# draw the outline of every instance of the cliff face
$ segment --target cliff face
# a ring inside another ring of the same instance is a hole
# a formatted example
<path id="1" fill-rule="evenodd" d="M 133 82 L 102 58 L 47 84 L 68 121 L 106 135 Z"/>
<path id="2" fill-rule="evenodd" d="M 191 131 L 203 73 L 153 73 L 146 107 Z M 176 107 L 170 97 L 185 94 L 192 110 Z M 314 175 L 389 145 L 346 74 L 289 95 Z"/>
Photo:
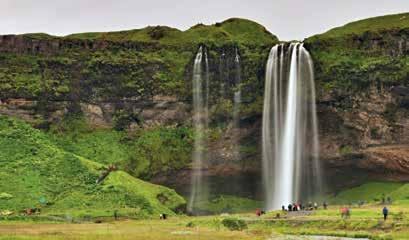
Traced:
<path id="1" fill-rule="evenodd" d="M 260 196 L 260 139 L 265 62 L 270 48 L 279 41 L 259 25 L 246 20 L 232 19 L 210 26 L 198 25 L 184 32 L 166 27 L 149 27 L 145 29 L 111 33 L 93 33 L 77 34 L 61 38 L 41 34 L 12 36 L 0 36 L 0 113 L 20 117 L 42 128 L 47 128 L 73 114 L 82 114 L 91 125 L 131 132 L 138 131 L 148 131 L 155 126 L 191 126 L 191 78 L 194 57 L 199 46 L 205 46 L 209 54 L 211 126 L 209 136 L 211 140 L 209 146 L 211 165 L 204 170 L 204 175 L 211 180 L 212 188 L 220 192 L 236 194 L 239 190 L 245 196 Z M 409 32 L 409 23 L 405 14 L 379 20 L 375 19 L 354 23 L 305 40 L 305 46 L 310 52 L 314 60 L 318 95 L 317 103 L 320 128 L 321 153 L 330 186 L 342 186 L 355 184 L 368 178 L 395 180 L 406 180 L 409 172 L 409 155 L 406 148 L 409 143 Z M 177 188 L 181 193 L 186 192 L 189 185 L 189 164 L 182 167 L 157 172 L 150 180 Z M 241 61 L 243 103 L 240 110 L 240 131 L 235 131 L 232 126 L 232 104 L 234 90 L 238 88 L 234 83 L 234 60 L 237 48 L 240 55 Z M 232 151 L 238 143 L 240 147 L 241 158 L 236 160 Z M 386 27 L 377 25 L 387 23 Z"/>
<path id="2" fill-rule="evenodd" d="M 38 123 L 43 123 L 60 117 L 65 113 L 83 112 L 91 116 L 89 120 L 95 120 L 97 124 L 116 125 L 120 118 L 129 117 L 141 120 L 151 118 L 149 111 L 166 103 L 172 105 L 170 108 L 180 110 L 183 116 L 184 105 L 188 105 L 191 100 L 191 81 L 193 60 L 199 46 L 204 45 L 209 53 L 211 87 L 213 104 L 223 95 L 228 97 L 233 95 L 233 63 L 236 49 L 239 49 L 243 64 L 243 78 L 242 87 L 246 92 L 244 97 L 249 102 L 254 100 L 262 88 L 263 68 L 265 53 L 269 47 L 277 42 L 277 38 L 256 23 L 239 19 L 232 19 L 210 26 L 198 25 L 184 32 L 166 27 L 149 27 L 145 29 L 119 32 L 76 34 L 61 38 L 43 34 L 15 35 L 0 36 L 0 97 L 3 113 L 10 113 L 14 111 L 19 115 Z M 219 79 L 223 79 L 223 89 Z"/>
<path id="3" fill-rule="evenodd" d="M 213 166 L 205 173 L 215 182 L 224 182 L 223 175 L 227 174 L 244 182 L 246 174 L 254 175 L 259 169 L 257 148 L 264 79 L 264 65 L 270 47 L 278 42 L 276 37 L 254 22 L 240 19 L 231 19 L 211 26 L 197 25 L 184 32 L 166 27 L 150 27 L 138 30 L 108 33 L 94 33 L 76 34 L 61 38 L 42 34 L 0 36 L 0 113 L 22 118 L 40 128 L 55 129 L 60 123 L 77 115 L 82 115 L 93 128 L 112 128 L 129 133 L 131 140 L 137 142 L 137 151 L 144 153 L 150 163 L 132 159 L 120 164 L 137 176 L 177 188 L 182 193 L 188 191 L 190 180 L 189 163 L 177 164 L 164 170 L 163 166 L 168 164 L 157 151 L 155 137 L 149 136 L 149 132 L 163 134 L 158 127 L 168 127 L 172 129 L 191 127 L 192 71 L 193 61 L 199 47 L 204 45 L 209 57 L 211 122 L 211 136 L 210 151 Z M 236 161 L 232 155 L 235 142 L 231 136 L 233 94 L 236 89 L 234 63 L 237 51 L 240 55 L 242 76 L 240 87 L 242 91 L 242 130 L 237 135 L 244 143 L 243 161 Z M 184 145 L 192 144 L 187 136 L 182 140 L 185 144 L 163 146 L 168 153 L 181 148 L 184 152 L 192 150 Z M 230 189 L 226 184 L 220 189 Z M 254 193 L 253 186 L 247 187 Z M 147 136 L 148 140 L 140 136 Z M 115 160 L 104 160 L 110 162 Z"/>
<path id="4" fill-rule="evenodd" d="M 370 19 L 351 23 L 323 34 L 314 36 L 306 40 L 306 44 L 310 50 L 315 63 L 318 97 L 317 102 L 319 111 L 321 146 L 321 154 L 327 164 L 328 172 L 337 183 L 350 181 L 354 182 L 367 177 L 379 179 L 407 180 L 407 175 L 409 168 L 409 157 L 406 152 L 409 136 L 408 128 L 409 78 L 409 23 L 408 14 L 400 14 Z M 347 173 L 349 180 L 338 180 L 335 176 L 340 176 L 340 172 Z M 398 155 L 402 156 L 399 158 L 393 157 Z"/>

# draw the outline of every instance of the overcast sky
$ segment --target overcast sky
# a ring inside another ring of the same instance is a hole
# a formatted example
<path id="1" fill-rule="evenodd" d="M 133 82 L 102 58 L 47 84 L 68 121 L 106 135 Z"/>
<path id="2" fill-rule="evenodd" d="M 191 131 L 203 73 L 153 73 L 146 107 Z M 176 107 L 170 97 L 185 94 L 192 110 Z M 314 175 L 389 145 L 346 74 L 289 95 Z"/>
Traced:
<path id="1" fill-rule="evenodd" d="M 331 28 L 345 24 L 351 21 L 369 17 L 395 13 L 409 12 L 409 0 L 0 0 L 0 34 L 36 32 L 44 32 L 56 35 L 65 35 L 78 32 L 123 30 L 139 28 L 149 25 L 167 25 L 184 30 L 198 23 L 210 24 L 222 21 L 231 17 L 238 17 L 251 19 L 263 25 L 271 32 L 275 34 L 282 40 L 290 40 L 294 39 L 301 40 L 306 37 L 323 32 Z"/>

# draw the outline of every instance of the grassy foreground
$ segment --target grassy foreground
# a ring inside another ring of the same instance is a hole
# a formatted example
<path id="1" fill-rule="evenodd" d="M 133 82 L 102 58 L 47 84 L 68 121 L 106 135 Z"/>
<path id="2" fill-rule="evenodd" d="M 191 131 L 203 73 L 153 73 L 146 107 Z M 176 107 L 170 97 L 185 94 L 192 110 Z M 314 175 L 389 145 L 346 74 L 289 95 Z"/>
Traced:
<path id="1" fill-rule="evenodd" d="M 253 213 L 233 215 L 205 216 L 201 217 L 175 216 L 171 217 L 167 220 L 152 219 L 136 220 L 125 220 L 115 221 L 106 219 L 103 223 L 84 222 L 80 223 L 56 223 L 24 221 L 25 222 L 6 221 L 0 222 L 0 239 L 278 239 L 291 239 L 291 235 L 322 235 L 344 237 L 378 239 L 409 239 L 409 205 L 389 205 L 390 215 L 388 221 L 383 221 L 381 213 L 382 205 L 371 204 L 360 207 L 352 207 L 350 219 L 341 219 L 339 212 L 340 206 L 332 206 L 327 210 L 321 209 L 317 211 L 293 212 L 288 213 L 279 211 L 266 214 L 261 217 L 257 217 Z"/>

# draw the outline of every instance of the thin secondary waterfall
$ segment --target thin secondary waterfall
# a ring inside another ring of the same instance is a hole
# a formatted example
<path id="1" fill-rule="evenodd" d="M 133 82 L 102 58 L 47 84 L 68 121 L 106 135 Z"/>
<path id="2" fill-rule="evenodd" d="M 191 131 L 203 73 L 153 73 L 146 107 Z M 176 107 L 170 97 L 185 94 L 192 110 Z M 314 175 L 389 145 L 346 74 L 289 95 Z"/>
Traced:
<path id="1" fill-rule="evenodd" d="M 226 94 L 225 83 L 225 69 L 226 61 L 225 59 L 226 55 L 224 52 L 220 55 L 219 62 L 219 73 L 220 89 L 219 93 L 222 99 L 224 99 Z"/>
<path id="2" fill-rule="evenodd" d="M 290 45 L 282 44 L 275 46 L 271 49 L 267 63 L 266 70 L 262 131 L 263 182 L 265 190 L 265 201 L 267 210 L 278 209 L 283 205 L 312 199 L 320 193 L 322 184 L 319 160 L 319 146 L 315 100 L 315 91 L 312 60 L 307 50 L 299 43 L 291 43 Z"/>
<path id="3" fill-rule="evenodd" d="M 239 137 L 240 127 L 240 115 L 241 93 L 241 74 L 240 57 L 238 51 L 237 47 L 235 50 L 234 71 L 235 79 L 235 87 L 233 109 L 233 130 L 234 134 L 233 139 L 233 145 L 234 143 L 233 149 L 234 159 L 237 161 L 241 160 L 240 159 L 240 154 L 238 141 Z"/>
<path id="4" fill-rule="evenodd" d="M 235 50 L 234 70 L 235 72 L 235 89 L 236 87 L 234 94 L 233 118 L 234 120 L 234 127 L 237 128 L 239 127 L 239 110 L 241 102 L 241 91 L 240 87 L 241 81 L 241 73 L 240 58 L 237 47 Z"/>
<path id="5" fill-rule="evenodd" d="M 206 51 L 201 47 L 200 47 L 195 59 L 193 69 L 193 82 L 192 86 L 193 100 L 193 123 L 195 131 L 194 147 L 193 152 L 193 162 L 191 180 L 191 188 L 190 197 L 187 208 L 188 212 L 195 213 L 195 208 L 198 202 L 202 201 L 207 199 L 208 191 L 206 183 L 203 180 L 203 170 L 207 161 L 206 160 L 207 156 L 206 151 L 207 144 L 205 135 L 208 127 L 208 108 L 209 86 L 209 78 L 208 73 L 209 65 Z"/>

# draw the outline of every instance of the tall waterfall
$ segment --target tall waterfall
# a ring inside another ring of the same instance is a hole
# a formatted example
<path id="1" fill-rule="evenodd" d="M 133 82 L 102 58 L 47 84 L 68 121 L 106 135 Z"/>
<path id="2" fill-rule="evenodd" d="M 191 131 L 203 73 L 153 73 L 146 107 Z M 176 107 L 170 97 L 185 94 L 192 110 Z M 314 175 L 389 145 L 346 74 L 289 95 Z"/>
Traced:
<path id="1" fill-rule="evenodd" d="M 296 202 L 310 200 L 319 194 L 322 189 L 321 174 L 319 160 L 319 142 L 318 138 L 313 67 L 312 61 L 308 52 L 301 43 L 292 43 L 288 46 L 284 44 L 277 45 L 272 48 L 269 55 L 266 68 L 262 134 L 263 183 L 265 190 L 265 201 L 267 210 L 278 209 L 283 205 Z"/>
<path id="2" fill-rule="evenodd" d="M 206 133 L 208 126 L 208 114 L 209 80 L 209 65 L 206 51 L 200 46 L 194 62 L 192 91 L 193 95 L 193 123 L 196 135 L 194 141 L 193 158 L 193 162 L 191 180 L 191 188 L 190 197 L 187 208 L 188 212 L 193 213 L 195 212 L 195 208 L 198 202 L 206 200 L 208 196 L 208 189 L 207 185 L 203 180 L 203 170 L 207 161 L 206 146 L 207 148 Z"/>

